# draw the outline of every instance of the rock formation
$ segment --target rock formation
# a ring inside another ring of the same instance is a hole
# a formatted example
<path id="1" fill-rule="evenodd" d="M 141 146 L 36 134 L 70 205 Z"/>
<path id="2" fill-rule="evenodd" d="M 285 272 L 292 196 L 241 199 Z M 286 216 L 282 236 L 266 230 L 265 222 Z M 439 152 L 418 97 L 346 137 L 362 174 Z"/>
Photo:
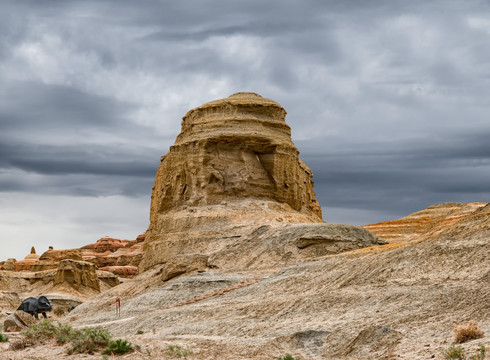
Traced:
<path id="1" fill-rule="evenodd" d="M 400 219 L 362 226 L 372 232 L 384 240 L 391 243 L 402 242 L 431 237 L 441 232 L 457 222 L 472 214 L 479 209 L 488 204 L 478 202 L 476 203 L 446 203 L 433 205 L 423 210 L 414 213 Z"/>
<path id="2" fill-rule="evenodd" d="M 122 277 L 130 278 L 135 276 L 137 272 L 137 268 L 142 258 L 143 245 L 145 234 L 141 234 L 134 240 L 125 240 L 108 237 L 107 236 L 100 239 L 95 243 L 87 245 L 79 249 L 54 250 L 51 246 L 49 250 L 45 252 L 40 256 L 35 253 L 35 248 L 31 247 L 31 253 L 26 256 L 24 260 L 18 261 L 14 259 L 10 259 L 2 263 L 4 270 L 23 272 L 34 272 L 58 269 L 61 260 L 69 259 L 90 262 L 97 266 L 102 270 L 110 271 L 116 275 Z"/>
<path id="3" fill-rule="evenodd" d="M 87 287 L 100 292 L 100 286 L 98 276 L 97 278 L 96 266 L 89 262 L 66 259 L 60 262 L 60 265 L 56 273 L 54 281 L 54 285 L 67 284 L 77 290 L 78 290 L 82 287 Z"/>
<path id="4" fill-rule="evenodd" d="M 80 249 L 83 260 L 97 265 L 99 269 L 109 271 L 120 277 L 130 278 L 136 275 L 138 266 L 142 258 L 143 252 L 143 242 L 145 238 L 145 234 L 141 234 L 134 240 L 124 240 L 112 238 L 107 236 L 100 239 L 95 243 L 84 246 Z"/>
<path id="5" fill-rule="evenodd" d="M 2 270 L 9 271 L 15 271 L 15 265 L 16 259 L 12 258 L 9 258 L 8 260 L 4 262 L 2 266 Z"/>
<path id="6" fill-rule="evenodd" d="M 25 260 L 17 261 L 14 263 L 15 269 L 15 271 L 31 271 L 33 265 L 37 262 L 40 257 L 40 255 L 36 254 L 35 248 L 36 247 L 32 246 L 30 254 L 29 254 L 23 259 Z"/>
<path id="7" fill-rule="evenodd" d="M 150 225 L 146 234 L 143 259 L 140 265 L 140 272 L 159 264 L 167 264 L 172 267 L 172 273 L 186 272 L 189 263 L 198 255 L 207 268 L 253 267 L 260 264 L 252 260 L 260 254 L 268 253 L 268 260 L 262 258 L 261 265 L 268 266 L 294 259 L 302 247 L 294 245 L 302 236 L 302 232 L 310 232 L 310 225 L 317 224 L 314 231 L 322 233 L 321 227 L 325 225 L 321 217 L 321 209 L 313 192 L 312 172 L 299 158 L 299 153 L 291 139 L 291 131 L 285 120 L 286 111 L 277 103 L 253 93 L 237 93 L 227 98 L 210 102 L 189 111 L 183 118 L 181 132 L 167 155 L 162 157 L 153 188 L 150 215 Z M 278 229 L 292 236 L 283 238 L 278 246 L 282 251 L 272 250 L 270 240 L 259 238 L 259 233 L 268 230 L 273 234 Z M 357 230 L 350 234 L 363 233 L 363 246 L 375 245 L 379 240 L 367 231 Z M 325 238 L 304 246 L 317 248 L 329 247 L 333 240 Z M 283 230 L 291 224 L 303 224 L 304 230 L 297 226 L 294 231 Z M 236 251 L 247 246 L 247 256 Z M 353 244 L 357 238 L 343 239 Z M 326 233 L 332 233 L 331 225 Z M 330 252 L 326 250 L 317 254 Z"/>
<path id="8" fill-rule="evenodd" d="M 21 310 L 18 310 L 8 316 L 4 321 L 3 328 L 5 332 L 17 332 L 27 328 L 34 324 L 36 322 L 35 317 Z"/>

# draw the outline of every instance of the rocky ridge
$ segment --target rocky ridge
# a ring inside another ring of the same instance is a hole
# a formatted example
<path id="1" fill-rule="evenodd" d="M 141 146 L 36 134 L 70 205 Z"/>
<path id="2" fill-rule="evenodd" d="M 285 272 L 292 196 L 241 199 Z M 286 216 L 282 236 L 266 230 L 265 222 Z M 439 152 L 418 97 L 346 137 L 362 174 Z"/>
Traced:
<path id="1" fill-rule="evenodd" d="M 469 216 L 482 207 L 486 206 L 487 203 L 478 202 L 474 203 L 455 203 L 453 202 L 434 205 L 422 210 L 409 215 L 400 219 L 387 221 L 379 223 L 362 226 L 389 243 L 404 242 L 433 236 L 443 231 L 455 223 Z"/>
<path id="2" fill-rule="evenodd" d="M 486 205 L 448 226 L 442 232 L 404 243 L 390 244 L 325 255 L 293 264 L 274 268 L 223 272 L 209 271 L 183 276 L 162 283 L 156 267 L 131 280 L 100 295 L 76 309 L 72 316 L 79 317 L 73 324 L 87 326 L 102 324 L 119 336 L 139 330 L 145 335 L 127 336 L 134 342 L 140 342 L 153 349 L 155 356 L 165 356 L 166 343 L 192 347 L 198 359 L 272 359 L 289 352 L 302 359 L 376 360 L 441 358 L 439 354 L 451 344 L 453 326 L 475 319 L 482 328 L 486 337 L 463 345 L 471 350 L 479 342 L 490 344 L 489 302 L 484 300 L 490 297 L 490 245 L 490 205 Z M 112 301 L 117 296 L 122 298 L 124 319 L 117 321 L 112 313 Z"/>

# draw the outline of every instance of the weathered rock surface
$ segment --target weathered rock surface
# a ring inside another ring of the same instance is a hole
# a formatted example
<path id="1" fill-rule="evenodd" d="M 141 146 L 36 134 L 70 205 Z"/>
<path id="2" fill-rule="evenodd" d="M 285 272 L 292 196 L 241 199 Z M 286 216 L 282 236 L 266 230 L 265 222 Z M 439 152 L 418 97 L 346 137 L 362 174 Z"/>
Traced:
<path id="1" fill-rule="evenodd" d="M 132 278 L 137 274 L 138 268 L 137 266 L 106 266 L 98 268 L 103 271 L 110 272 L 116 276 L 124 278 Z"/>
<path id="2" fill-rule="evenodd" d="M 15 271 L 15 265 L 16 259 L 12 258 L 9 258 L 7 261 L 6 260 L 2 266 L 2 270 L 7 271 Z"/>
<path id="3" fill-rule="evenodd" d="M 256 230 L 262 226 L 270 226 L 270 234 L 281 231 L 290 224 L 323 224 L 320 207 L 313 192 L 312 172 L 299 158 L 299 152 L 292 142 L 290 128 L 285 122 L 286 111 L 276 102 L 252 93 L 237 93 L 225 99 L 213 101 L 189 111 L 183 118 L 181 131 L 168 154 L 164 156 L 158 169 L 152 194 L 150 225 L 146 234 L 143 259 L 140 265 L 140 272 L 159 264 L 169 264 L 173 274 L 179 266 L 179 259 L 183 260 L 181 270 L 187 267 L 187 259 L 197 254 L 208 258 L 206 267 L 226 269 L 257 266 L 272 266 L 284 263 L 284 259 L 300 254 L 314 256 L 334 250 L 334 245 L 327 251 L 325 245 L 330 241 L 321 241 L 302 247 L 308 251 L 290 250 L 285 244 L 301 239 L 301 227 L 295 227 L 296 234 L 282 244 L 279 240 L 276 245 L 282 249 L 270 252 L 269 243 L 261 244 L 264 240 L 257 235 Z M 370 238 L 372 242 L 344 237 L 342 241 L 350 242 L 344 249 L 362 243 L 364 247 L 377 244 L 377 239 L 362 230 L 347 232 L 351 235 L 363 233 L 363 240 Z M 253 261 L 259 254 L 262 261 Z M 266 252 L 270 255 L 268 260 L 263 256 Z M 312 252 L 312 248 L 325 250 Z M 243 252 L 245 246 L 249 252 Z M 337 249 L 343 248 L 337 244 Z"/>
<path id="4" fill-rule="evenodd" d="M 21 310 L 18 310 L 8 316 L 4 321 L 3 327 L 5 332 L 17 332 L 22 330 L 30 326 L 36 322 L 35 317 Z"/>
<path id="5" fill-rule="evenodd" d="M 117 269 L 120 273 L 116 275 L 125 277 L 126 273 L 130 277 L 135 275 L 129 268 L 125 271 L 121 271 L 121 267 L 131 267 L 133 268 L 138 266 L 143 256 L 143 242 L 146 234 L 141 234 L 134 240 L 125 240 L 108 237 L 107 236 L 100 239 L 95 243 L 84 246 L 80 250 L 84 261 L 90 262 L 96 265 L 100 268 L 107 268 L 109 271 Z"/>
<path id="6" fill-rule="evenodd" d="M 66 259 L 60 262 L 60 265 L 56 273 L 54 280 L 54 285 L 67 284 L 78 290 L 82 287 L 87 287 L 100 292 L 100 286 L 96 271 L 97 269 L 95 265 L 89 262 Z"/>
<path id="7" fill-rule="evenodd" d="M 391 243 L 411 241 L 411 240 L 434 236 L 453 224 L 470 215 L 488 203 L 444 203 L 431 206 L 423 210 L 414 213 L 400 219 L 362 226 L 372 232 L 384 240 Z"/>
<path id="8" fill-rule="evenodd" d="M 31 271 L 33 266 L 38 260 L 40 257 L 40 255 L 36 254 L 35 247 L 33 246 L 30 253 L 23 259 L 25 260 L 17 261 L 14 263 L 15 269 L 15 271 Z"/>
<path id="9" fill-rule="evenodd" d="M 484 338 L 465 344 L 465 348 L 472 350 L 481 342 L 488 345 L 490 341 L 489 297 L 490 221 L 490 204 L 449 225 L 441 232 L 417 241 L 366 248 L 318 257 L 313 261 L 306 261 L 282 268 L 222 273 L 211 271 L 178 277 L 166 282 L 157 279 L 157 269 L 151 269 L 81 305 L 73 313 L 75 326 L 103 324 L 118 336 L 126 336 L 130 340 L 145 341 L 145 346 L 152 348 L 154 356 L 164 357 L 167 344 L 189 345 L 199 359 L 272 359 L 288 353 L 302 359 L 375 360 L 401 359 L 406 360 L 439 358 L 442 350 L 447 349 L 453 341 L 453 326 L 475 320 L 485 332 Z M 122 299 L 124 320 L 116 321 L 111 305 L 117 295 Z M 143 337 L 126 335 L 137 330 L 143 331 Z M 311 232 L 308 239 L 314 239 L 317 233 Z"/>

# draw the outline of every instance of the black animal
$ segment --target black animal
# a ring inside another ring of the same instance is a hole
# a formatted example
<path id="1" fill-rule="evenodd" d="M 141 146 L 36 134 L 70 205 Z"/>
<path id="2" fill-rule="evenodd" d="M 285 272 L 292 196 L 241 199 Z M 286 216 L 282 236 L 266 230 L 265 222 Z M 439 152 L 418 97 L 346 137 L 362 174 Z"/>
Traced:
<path id="1" fill-rule="evenodd" d="M 38 298 L 30 297 L 24 300 L 18 308 L 17 310 L 22 310 L 32 315 L 39 320 L 38 313 L 42 313 L 45 319 L 47 318 L 46 311 L 52 311 L 52 306 L 49 300 L 45 296 L 41 296 Z"/>

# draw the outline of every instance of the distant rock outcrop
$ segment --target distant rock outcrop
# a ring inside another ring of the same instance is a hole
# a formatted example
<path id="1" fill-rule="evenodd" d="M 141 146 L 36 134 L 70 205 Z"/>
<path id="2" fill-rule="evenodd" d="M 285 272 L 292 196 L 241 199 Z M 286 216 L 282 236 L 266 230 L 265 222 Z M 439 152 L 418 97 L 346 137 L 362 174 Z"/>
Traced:
<path id="1" fill-rule="evenodd" d="M 325 225 L 321 217 L 321 209 L 313 192 L 312 172 L 299 158 L 299 152 L 291 140 L 291 131 L 285 120 L 286 111 L 277 103 L 253 93 L 237 93 L 227 98 L 210 102 L 189 111 L 183 118 L 181 132 L 167 155 L 162 157 L 153 188 L 150 215 L 150 225 L 146 234 L 143 259 L 139 269 L 144 271 L 157 264 L 167 264 L 172 274 L 186 272 L 193 267 L 188 266 L 188 259 L 199 255 L 200 262 L 208 268 L 231 268 L 260 266 L 254 259 L 261 254 L 261 266 L 268 266 L 295 259 L 302 249 L 309 248 L 307 252 L 312 256 L 333 252 L 332 242 L 325 238 L 302 248 L 295 245 L 310 229 L 309 225 L 318 224 L 316 231 L 322 232 L 321 227 Z M 272 249 L 268 238 L 262 239 L 257 235 L 264 230 L 263 226 L 268 226 L 271 234 L 277 230 L 289 233 L 291 237 L 280 240 L 277 248 Z M 351 245 L 361 243 L 365 246 L 377 244 L 378 239 L 367 231 L 358 228 L 350 235 L 362 233 L 365 241 L 356 242 L 356 237 L 342 239 Z M 295 231 L 287 232 L 289 224 L 295 224 Z M 332 233 L 331 225 L 326 232 Z M 331 250 L 318 250 L 325 247 Z"/>
<path id="2" fill-rule="evenodd" d="M 3 263 L 3 270 L 23 272 L 35 272 L 59 269 L 60 261 L 68 259 L 89 262 L 104 270 L 112 272 L 117 276 L 130 278 L 136 275 L 138 266 L 142 258 L 143 244 L 145 238 L 145 234 L 141 234 L 134 240 L 125 240 L 113 238 L 107 236 L 100 239 L 95 243 L 87 245 L 79 249 L 54 250 L 52 247 L 40 256 L 35 253 L 34 247 L 31 248 L 31 253 L 26 256 L 24 260 L 18 261 L 14 259 L 9 259 Z"/>
<path id="3" fill-rule="evenodd" d="M 435 236 L 452 225 L 470 215 L 487 204 L 478 202 L 472 203 L 457 203 L 452 202 L 433 205 L 423 210 L 411 214 L 403 218 L 364 226 L 362 226 L 386 241 L 392 243 L 403 242 Z"/>
<path id="4" fill-rule="evenodd" d="M 15 271 L 15 265 L 16 259 L 12 258 L 9 258 L 8 260 L 4 262 L 2 266 L 2 270 L 9 271 Z"/>
<path id="5" fill-rule="evenodd" d="M 96 271 L 97 269 L 95 265 L 89 262 L 66 259 L 61 261 L 54 279 L 54 285 L 67 284 L 78 290 L 82 287 L 87 287 L 100 292 L 100 286 Z"/>

